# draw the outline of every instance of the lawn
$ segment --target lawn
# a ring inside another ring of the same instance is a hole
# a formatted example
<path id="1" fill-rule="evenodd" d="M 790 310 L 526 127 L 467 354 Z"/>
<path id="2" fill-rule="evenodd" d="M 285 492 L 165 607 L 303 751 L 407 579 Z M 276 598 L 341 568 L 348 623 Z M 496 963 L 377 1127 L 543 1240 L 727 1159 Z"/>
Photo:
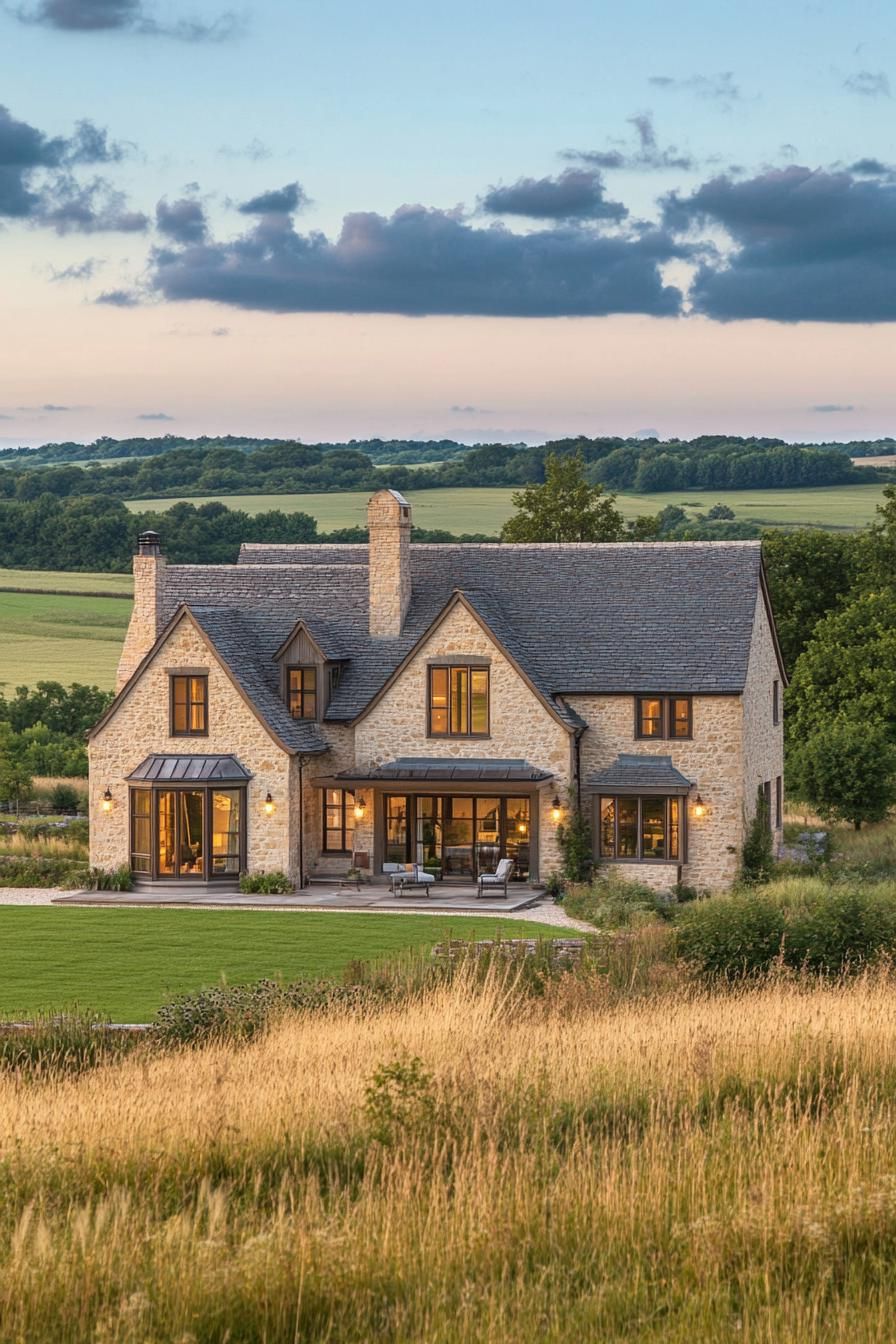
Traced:
<path id="1" fill-rule="evenodd" d="M 328 913 L 0 906 L 0 945 L 4 950 L 4 968 L 0 984 L 0 1013 L 6 1018 L 26 1017 L 42 1009 L 75 1003 L 100 1012 L 119 1022 L 147 1022 L 161 1004 L 176 994 L 220 982 L 223 975 L 231 984 L 281 976 L 286 980 L 337 975 L 348 962 L 429 946 L 447 937 L 488 938 L 495 936 L 557 936 L 557 928 L 519 920 L 403 914 L 332 914 Z"/>
<path id="2" fill-rule="evenodd" d="M 132 603 L 102 596 L 90 597 L 0 591 L 0 686 L 11 688 L 21 684 L 33 685 L 41 679 L 51 679 L 66 684 L 77 682 L 112 688 Z M 54 582 L 60 575 L 54 574 L 45 576 Z"/>
<path id="3" fill-rule="evenodd" d="M 866 485 L 747 491 L 706 490 L 618 495 L 618 507 L 627 519 L 656 512 L 668 506 L 685 507 L 689 515 L 707 511 L 714 503 L 724 503 L 733 509 L 737 518 L 769 526 L 811 526 L 853 529 L 870 523 L 882 498 L 882 485 Z M 447 529 L 455 533 L 476 532 L 494 536 L 513 511 L 511 503 L 512 488 L 438 489 L 409 493 L 417 527 Z M 369 491 L 340 493 L 215 495 L 189 498 L 188 502 L 198 505 L 214 500 L 251 514 L 273 510 L 308 512 L 316 519 L 321 531 L 364 524 Z M 128 508 L 135 512 L 165 510 L 177 503 L 178 499 L 128 500 Z"/>

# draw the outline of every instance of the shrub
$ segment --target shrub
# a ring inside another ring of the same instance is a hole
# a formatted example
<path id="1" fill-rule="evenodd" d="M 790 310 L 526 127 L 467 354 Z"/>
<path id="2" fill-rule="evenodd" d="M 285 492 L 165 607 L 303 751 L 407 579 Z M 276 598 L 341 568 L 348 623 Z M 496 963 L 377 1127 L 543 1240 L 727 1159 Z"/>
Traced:
<path id="1" fill-rule="evenodd" d="M 78 886 L 82 884 L 87 871 L 82 863 L 65 858 L 0 855 L 0 887 L 20 888 L 35 887 L 53 888 Z"/>
<path id="2" fill-rule="evenodd" d="M 571 917 L 587 921 L 599 928 L 608 929 L 624 928 L 637 924 L 670 917 L 671 903 L 647 885 L 626 879 L 615 872 L 598 872 L 591 883 L 574 885 L 569 888 L 564 899 L 564 909 Z"/>
<path id="3" fill-rule="evenodd" d="M 48 802 L 53 813 L 76 812 L 80 809 L 81 793 L 74 786 L 66 784 L 57 784 L 50 790 Z"/>
<path id="4" fill-rule="evenodd" d="M 703 975 L 735 977 L 767 971 L 780 952 L 785 932 L 784 911 L 771 895 L 748 890 L 730 895 L 714 897 L 706 901 L 690 903 L 679 912 L 676 919 L 675 944 L 678 955 Z"/>
<path id="5" fill-rule="evenodd" d="M 245 873 L 240 876 L 239 883 L 239 891 L 246 894 L 286 894 L 294 891 L 294 884 L 284 872 L 277 870 L 269 872 L 260 871 L 253 873 Z"/>
<path id="6" fill-rule="evenodd" d="M 769 881 L 774 861 L 769 804 L 761 785 L 757 791 L 756 808 L 748 829 L 742 852 L 741 878 L 744 882 L 756 884 Z"/>
<path id="7" fill-rule="evenodd" d="M 593 852 L 591 828 L 586 816 L 577 806 L 571 805 L 568 824 L 558 826 L 557 839 L 563 856 L 562 869 L 564 878 L 570 882 L 581 882 L 587 880 L 593 868 Z"/>
<path id="8" fill-rule="evenodd" d="M 790 752 L 789 765 L 801 795 L 816 807 L 822 818 L 849 821 L 858 831 L 864 823 L 882 821 L 896 801 L 896 747 L 892 744 L 887 726 L 882 723 L 869 722 L 857 715 L 852 718 L 844 716 L 822 725 L 803 742 L 795 745 Z"/>
<path id="9" fill-rule="evenodd" d="M 322 1011 L 367 1002 L 372 996 L 365 987 L 357 985 L 341 985 L 333 981 L 300 981 L 284 986 L 274 981 L 265 979 L 249 985 L 222 985 L 179 996 L 159 1009 L 153 1022 L 153 1037 L 163 1043 L 198 1044 L 214 1039 L 250 1040 L 287 1012 Z"/>
<path id="10" fill-rule="evenodd" d="M 132 871 L 126 863 L 112 870 L 107 870 L 100 868 L 90 868 L 85 876 L 83 884 L 87 890 L 127 892 L 133 890 L 134 883 Z"/>
<path id="11" fill-rule="evenodd" d="M 555 871 L 547 875 L 544 883 L 545 893 L 552 899 L 558 902 L 564 900 L 565 889 L 565 885 L 563 877 L 561 873 Z"/>

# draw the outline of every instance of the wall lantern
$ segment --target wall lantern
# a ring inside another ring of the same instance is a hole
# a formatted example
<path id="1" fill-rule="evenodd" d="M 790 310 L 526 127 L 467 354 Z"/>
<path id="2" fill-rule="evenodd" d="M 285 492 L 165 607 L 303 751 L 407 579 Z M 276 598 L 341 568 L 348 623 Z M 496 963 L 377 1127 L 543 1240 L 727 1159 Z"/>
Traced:
<path id="1" fill-rule="evenodd" d="M 702 799 L 701 795 L 698 792 L 693 807 L 693 815 L 697 818 L 701 818 L 705 816 L 707 812 L 707 806 Z"/>
<path id="2" fill-rule="evenodd" d="M 274 801 L 270 792 L 268 792 L 264 802 L 264 808 L 265 812 L 268 816 L 272 815 L 275 809 Z"/>
<path id="3" fill-rule="evenodd" d="M 104 812 L 109 812 L 112 810 L 113 802 L 113 797 L 110 789 L 108 786 L 102 797 L 102 808 Z"/>
<path id="4" fill-rule="evenodd" d="M 551 817 L 555 824 L 560 822 L 562 814 L 562 806 L 558 795 L 555 794 L 551 804 Z"/>
<path id="5" fill-rule="evenodd" d="M 358 797 L 354 806 L 354 815 L 356 819 L 360 821 L 364 818 L 366 811 L 366 803 L 363 797 Z"/>

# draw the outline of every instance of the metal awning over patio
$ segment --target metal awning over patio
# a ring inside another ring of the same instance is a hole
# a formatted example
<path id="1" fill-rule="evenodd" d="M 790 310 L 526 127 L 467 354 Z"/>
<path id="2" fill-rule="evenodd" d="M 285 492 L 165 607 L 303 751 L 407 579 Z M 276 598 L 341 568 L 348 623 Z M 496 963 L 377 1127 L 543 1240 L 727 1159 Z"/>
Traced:
<path id="1" fill-rule="evenodd" d="M 683 795 L 688 793 L 694 783 L 673 766 L 671 757 L 667 755 L 654 755 L 620 754 L 610 766 L 599 772 L 589 775 L 586 780 L 586 787 L 595 792 L 635 795 L 653 794 L 660 795 Z"/>
<path id="2" fill-rule="evenodd" d="M 368 770 L 349 770 L 332 776 L 333 786 L 372 785 L 383 783 L 427 783 L 441 782 L 452 784 L 464 783 L 489 785 L 506 784 L 528 785 L 541 783 L 554 777 L 552 773 L 538 768 L 523 759 L 401 758 Z"/>
<path id="3" fill-rule="evenodd" d="M 157 784 L 168 783 L 245 784 L 252 776 L 233 755 L 173 755 L 151 754 L 127 777 L 129 781 Z"/>

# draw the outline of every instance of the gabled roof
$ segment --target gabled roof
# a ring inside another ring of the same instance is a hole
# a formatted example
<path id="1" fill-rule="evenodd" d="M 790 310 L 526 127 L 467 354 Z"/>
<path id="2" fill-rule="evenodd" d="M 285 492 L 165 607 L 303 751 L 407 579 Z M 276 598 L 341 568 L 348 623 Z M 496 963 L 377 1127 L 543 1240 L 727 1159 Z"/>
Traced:
<path id="1" fill-rule="evenodd" d="M 330 628 L 324 628 L 322 632 L 318 629 L 316 633 L 310 629 L 307 622 L 303 619 L 299 619 L 292 628 L 273 655 L 274 662 L 280 660 L 295 638 L 303 633 L 314 647 L 323 661 L 335 662 L 344 660 L 346 656 L 338 642 L 338 638 Z"/>
<path id="2" fill-rule="evenodd" d="M 279 705 L 263 711 L 281 724 L 275 654 L 301 620 L 321 647 L 336 648 L 347 661 L 325 715 L 329 721 L 351 722 L 364 712 L 458 593 L 558 717 L 572 728 L 582 725 L 571 696 L 616 693 L 740 694 L 745 684 L 754 617 L 762 584 L 761 550 L 758 541 L 534 545 L 464 544 L 410 545 L 412 595 L 401 636 L 376 640 L 369 635 L 367 545 L 245 545 L 235 566 L 167 566 L 165 581 L 165 617 L 187 602 L 217 647 L 222 647 L 242 685 L 266 689 Z M 298 730 L 291 719 L 281 730 L 287 735 Z M 298 732 L 318 730 L 300 722 Z"/>
<path id="3" fill-rule="evenodd" d="M 681 794 L 689 792 L 693 782 L 674 767 L 670 755 L 620 754 L 610 766 L 587 777 L 585 784 L 590 789 L 618 793 L 635 793 Z"/>

